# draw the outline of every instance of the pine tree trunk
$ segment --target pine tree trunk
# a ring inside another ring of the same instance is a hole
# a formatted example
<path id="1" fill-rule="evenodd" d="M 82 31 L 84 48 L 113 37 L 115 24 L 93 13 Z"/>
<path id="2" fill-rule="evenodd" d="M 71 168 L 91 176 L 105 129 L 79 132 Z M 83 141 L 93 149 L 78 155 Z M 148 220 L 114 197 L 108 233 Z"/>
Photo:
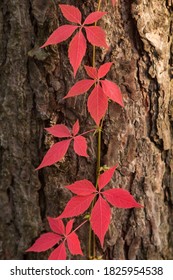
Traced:
<path id="1" fill-rule="evenodd" d="M 96 159 L 96 136 L 88 137 L 89 159 L 75 156 L 71 148 L 63 161 L 35 172 L 45 153 L 54 141 L 43 129 L 57 123 L 63 123 L 70 127 L 79 119 L 82 132 L 93 126 L 93 121 L 88 115 L 84 96 L 62 100 L 77 79 L 82 79 L 85 74 L 81 66 L 75 81 L 68 57 L 68 42 L 42 49 L 39 48 L 57 26 L 62 25 L 65 21 L 58 7 L 58 3 L 73 4 L 82 9 L 84 17 L 94 10 L 96 1 L 16 0 L 1 0 L 0 7 L 0 122 L 1 126 L 0 145 L 0 259 L 47 259 L 48 253 L 25 253 L 25 251 L 41 233 L 49 230 L 46 216 L 56 217 L 61 213 L 70 197 L 70 193 L 63 186 L 85 178 L 94 182 Z M 173 115 L 173 85 L 171 80 L 173 63 L 172 24 L 173 0 L 119 0 L 117 5 L 113 8 L 110 1 L 103 0 L 101 9 L 108 13 L 100 23 L 106 31 L 110 50 L 106 53 L 104 49 L 97 49 L 97 65 L 111 60 L 114 64 L 108 78 L 120 85 L 125 105 L 124 109 L 110 102 L 109 109 L 104 121 L 102 140 L 102 165 L 112 166 L 118 163 L 119 165 L 110 186 L 121 187 L 130 191 L 139 203 L 144 204 L 144 209 L 127 210 L 112 209 L 112 221 L 104 245 L 104 251 L 98 250 L 98 255 L 103 254 L 103 259 L 173 259 L 173 193 L 172 189 L 173 157 L 172 129 Z M 92 65 L 92 47 L 88 46 L 87 54 L 84 60 L 85 64 Z M 86 228 L 80 229 L 83 251 L 87 242 Z"/>

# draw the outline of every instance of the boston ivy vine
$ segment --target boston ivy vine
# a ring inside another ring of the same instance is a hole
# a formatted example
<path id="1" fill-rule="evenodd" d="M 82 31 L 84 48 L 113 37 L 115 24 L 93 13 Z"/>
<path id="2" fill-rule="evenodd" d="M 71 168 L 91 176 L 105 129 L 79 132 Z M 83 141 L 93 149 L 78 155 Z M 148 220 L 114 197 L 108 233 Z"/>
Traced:
<path id="1" fill-rule="evenodd" d="M 60 4 L 59 7 L 63 15 L 70 23 L 61 26 L 56 29 L 41 48 L 51 45 L 61 43 L 73 35 L 68 48 L 68 57 L 74 73 L 74 78 L 82 63 L 83 57 L 85 56 L 87 47 L 87 41 L 93 45 L 93 65 L 85 65 L 84 67 L 88 77 L 75 83 L 67 93 L 65 93 L 64 99 L 71 98 L 85 93 L 89 91 L 90 93 L 87 100 L 87 109 L 97 128 L 79 134 L 80 129 L 80 125 L 78 120 L 73 124 L 71 129 L 63 124 L 57 124 L 45 130 L 55 137 L 61 138 L 61 140 L 53 145 L 48 151 L 40 164 L 36 169 L 37 170 L 55 163 L 62 160 L 68 151 L 69 146 L 72 144 L 75 152 L 78 156 L 88 157 L 87 150 L 87 141 L 85 136 L 89 133 L 94 132 L 93 134 L 97 136 L 97 162 L 95 184 L 86 179 L 82 179 L 64 187 L 75 195 L 70 199 L 62 213 L 56 218 L 48 217 L 49 225 L 52 231 L 41 235 L 27 251 L 40 252 L 45 251 L 57 245 L 48 258 L 51 260 L 63 260 L 67 257 L 67 248 L 72 255 L 83 255 L 77 233 L 77 230 L 87 223 L 90 225 L 88 251 L 88 259 L 96 259 L 95 248 L 95 235 L 103 248 L 105 236 L 111 221 L 111 207 L 124 208 L 140 208 L 142 207 L 133 197 L 128 191 L 121 188 L 104 189 L 109 183 L 118 165 L 111 167 L 102 167 L 100 163 L 101 161 L 101 136 L 103 124 L 103 120 L 108 108 L 109 99 L 124 108 L 122 94 L 118 86 L 113 82 L 105 78 L 112 65 L 112 62 L 103 63 L 99 68 L 95 68 L 95 46 L 109 49 L 106 40 L 106 32 L 99 26 L 97 26 L 97 21 L 106 16 L 106 12 L 100 10 L 101 0 L 98 0 L 98 10 L 89 14 L 82 24 L 82 13 L 78 8 L 71 5 Z M 79 216 L 83 217 L 83 222 L 76 228 L 73 227 L 74 217 Z M 116 0 L 112 0 L 112 4 L 115 5 Z M 66 225 L 64 225 L 63 219 L 66 219 Z"/>

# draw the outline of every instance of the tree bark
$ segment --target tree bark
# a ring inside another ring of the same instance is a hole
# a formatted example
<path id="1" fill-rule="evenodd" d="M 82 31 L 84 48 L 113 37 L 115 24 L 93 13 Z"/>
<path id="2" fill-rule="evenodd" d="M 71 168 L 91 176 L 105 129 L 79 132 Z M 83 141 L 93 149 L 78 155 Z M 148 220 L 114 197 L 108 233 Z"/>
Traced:
<path id="1" fill-rule="evenodd" d="M 46 216 L 56 217 L 61 213 L 70 197 L 69 191 L 65 190 L 64 186 L 85 178 L 94 182 L 96 162 L 96 136 L 88 136 L 88 147 L 89 159 L 78 157 L 70 149 L 63 161 L 35 172 L 45 153 L 56 140 L 45 132 L 44 128 L 57 123 L 63 123 L 70 127 L 79 119 L 82 131 L 90 129 L 94 124 L 87 112 L 84 96 L 62 100 L 76 80 L 86 77 L 82 66 L 75 80 L 68 58 L 68 48 L 69 40 L 61 44 L 41 49 L 39 48 L 45 41 L 54 29 L 66 22 L 57 5 L 63 3 L 78 6 L 85 17 L 97 7 L 96 1 L 16 0 L 2 0 L 0 4 L 0 122 L 1 126 L 0 147 L 0 259 L 46 259 L 50 252 L 38 254 L 25 252 L 40 234 L 49 230 Z M 103 259 L 173 259 L 173 193 L 172 188 L 173 176 L 173 143 L 172 139 L 173 107 L 173 85 L 172 80 L 173 54 L 172 23 L 173 4 L 172 0 L 119 0 L 114 9 L 109 1 L 104 0 L 100 9 L 108 12 L 100 24 L 106 31 L 110 50 L 96 49 L 98 67 L 102 62 L 112 61 L 113 65 L 108 78 L 117 83 L 121 89 L 125 106 L 124 110 L 114 103 L 109 102 L 109 109 L 104 121 L 102 137 L 102 165 L 112 166 L 118 163 L 118 168 L 110 184 L 111 187 L 121 187 L 131 192 L 139 203 L 144 205 L 144 209 L 112 209 L 112 221 L 105 239 L 103 252 L 100 248 L 97 253 L 103 256 Z M 85 245 L 88 241 L 85 228 L 81 228 L 79 233 L 86 259 L 87 250 Z M 88 51 L 83 63 L 92 65 L 92 47 L 88 45 Z"/>

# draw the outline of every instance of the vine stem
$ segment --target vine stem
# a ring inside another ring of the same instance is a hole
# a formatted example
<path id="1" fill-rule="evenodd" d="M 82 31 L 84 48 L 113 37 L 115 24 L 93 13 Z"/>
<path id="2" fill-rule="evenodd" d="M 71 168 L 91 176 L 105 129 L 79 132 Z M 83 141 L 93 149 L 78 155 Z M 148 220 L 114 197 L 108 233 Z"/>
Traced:
<path id="1" fill-rule="evenodd" d="M 98 188 L 98 178 L 100 174 L 101 155 L 101 136 L 103 123 L 103 119 L 102 118 L 101 123 L 98 128 L 97 146 L 97 159 L 96 176 L 96 188 Z M 95 235 L 90 226 L 89 231 L 89 246 L 88 250 L 89 254 L 89 259 L 94 259 L 96 258 L 95 245 Z M 92 66 L 95 67 L 96 61 L 96 48 L 97 47 L 93 46 L 93 51 Z M 98 6 L 97 11 L 99 11 L 101 6 L 101 0 L 98 0 Z M 91 210 L 92 210 L 95 202 L 95 200 L 94 200 L 91 206 Z M 97 23 L 97 21 L 95 24 L 96 27 Z M 92 249 L 92 253 L 91 251 Z"/>

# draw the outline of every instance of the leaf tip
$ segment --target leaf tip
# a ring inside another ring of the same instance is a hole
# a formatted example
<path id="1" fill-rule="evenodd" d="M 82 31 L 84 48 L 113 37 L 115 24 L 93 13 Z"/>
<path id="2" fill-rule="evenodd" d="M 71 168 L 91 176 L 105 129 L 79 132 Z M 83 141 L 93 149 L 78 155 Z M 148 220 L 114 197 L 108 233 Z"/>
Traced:
<path id="1" fill-rule="evenodd" d="M 137 203 L 135 207 L 136 208 L 144 208 L 144 206 L 139 203 Z"/>
<path id="2" fill-rule="evenodd" d="M 25 252 L 31 252 L 32 251 L 29 247 L 26 251 L 25 249 Z"/>
<path id="3" fill-rule="evenodd" d="M 41 169 L 40 164 L 36 169 L 35 167 L 35 171 L 39 171 L 37 170 Z"/>

